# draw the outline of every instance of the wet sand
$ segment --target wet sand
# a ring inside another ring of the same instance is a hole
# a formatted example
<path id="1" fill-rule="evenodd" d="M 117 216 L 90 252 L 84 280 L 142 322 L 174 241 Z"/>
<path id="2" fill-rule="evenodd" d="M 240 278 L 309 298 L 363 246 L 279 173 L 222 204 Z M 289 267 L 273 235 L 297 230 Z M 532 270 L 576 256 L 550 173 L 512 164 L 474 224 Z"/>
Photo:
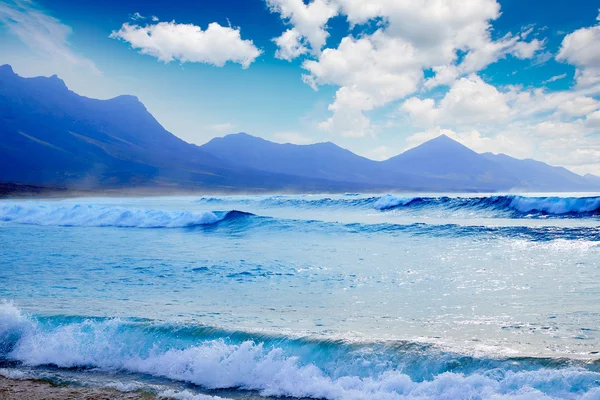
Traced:
<path id="1" fill-rule="evenodd" d="M 5 400 L 78 400 L 152 400 L 157 399 L 155 394 L 147 392 L 129 392 L 125 393 L 112 389 L 93 388 L 66 386 L 56 386 L 49 382 L 41 380 L 16 380 L 0 377 L 0 399 Z"/>

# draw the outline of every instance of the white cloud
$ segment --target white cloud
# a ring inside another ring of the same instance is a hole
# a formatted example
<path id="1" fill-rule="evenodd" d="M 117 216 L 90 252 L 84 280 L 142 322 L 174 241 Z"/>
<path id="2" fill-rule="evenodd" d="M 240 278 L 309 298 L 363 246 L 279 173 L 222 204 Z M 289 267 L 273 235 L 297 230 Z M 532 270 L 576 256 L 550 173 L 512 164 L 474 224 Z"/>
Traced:
<path id="1" fill-rule="evenodd" d="M 284 32 L 281 36 L 272 40 L 277 44 L 278 48 L 276 52 L 275 57 L 281 59 L 289 61 L 299 56 L 308 52 L 308 48 L 303 44 L 303 38 L 296 29 L 292 28 Z"/>
<path id="2" fill-rule="evenodd" d="M 101 75 L 101 73 L 92 61 L 75 51 L 67 39 L 72 33 L 72 29 L 55 18 L 46 14 L 35 2 L 28 0 L 9 0 L 0 4 L 0 23 L 4 24 L 12 34 L 16 36 L 36 54 L 50 60 L 54 63 L 59 63 L 66 68 L 82 69 L 97 75 Z"/>
<path id="3" fill-rule="evenodd" d="M 407 100 L 402 104 L 401 109 L 407 112 L 418 125 L 428 125 L 443 124 L 449 126 L 475 126 L 479 124 L 487 124 L 507 121 L 512 113 L 508 104 L 506 95 L 500 92 L 492 85 L 486 83 L 475 74 L 457 80 L 446 94 L 437 104 L 431 99 L 419 99 L 414 97 Z"/>
<path id="4" fill-rule="evenodd" d="M 435 125 L 439 117 L 440 112 L 435 103 L 434 99 L 428 98 L 424 99 L 420 99 L 416 97 L 411 97 L 402 103 L 401 109 L 409 114 L 412 120 L 416 125 L 423 126 L 430 126 Z"/>
<path id="5" fill-rule="evenodd" d="M 594 130 L 600 131 L 600 110 L 592 113 L 586 116 L 585 121 L 586 126 L 591 129 L 596 129 Z"/>
<path id="6" fill-rule="evenodd" d="M 600 24 L 591 27 L 578 29 L 568 35 L 563 39 L 560 50 L 556 58 L 559 61 L 567 62 L 577 67 L 576 78 L 579 86 L 584 86 L 591 85 L 600 82 Z M 600 21 L 600 14 L 597 19 Z"/>
<path id="7" fill-rule="evenodd" d="M 552 77 L 548 79 L 543 81 L 542 83 L 545 84 L 557 81 L 563 79 L 567 77 L 567 74 L 565 73 L 562 74 L 553 76 Z"/>
<path id="8" fill-rule="evenodd" d="M 222 66 L 228 61 L 241 64 L 243 68 L 247 68 L 262 52 L 256 48 L 251 40 L 242 40 L 240 30 L 229 27 L 224 27 L 216 23 L 209 24 L 206 30 L 192 24 L 177 24 L 174 20 L 172 22 L 161 22 L 143 26 L 124 23 L 119 31 L 113 31 L 109 37 L 129 42 L 134 49 L 139 49 L 140 53 L 150 55 L 166 63 L 176 60 L 183 62 L 195 62 L 211 64 L 217 66 Z"/>
<path id="9" fill-rule="evenodd" d="M 208 127 L 211 131 L 217 132 L 220 133 L 231 133 L 235 126 L 234 124 L 227 122 L 223 123 L 214 124 Z"/>
<path id="10" fill-rule="evenodd" d="M 156 16 L 152 16 L 151 19 L 153 22 L 158 22 L 159 20 L 160 19 Z"/>
<path id="11" fill-rule="evenodd" d="M 396 155 L 393 150 L 389 147 L 385 146 L 379 146 L 367 151 L 364 155 L 364 156 L 373 160 L 382 161 L 390 158 Z"/>
<path id="12" fill-rule="evenodd" d="M 584 96 L 579 96 L 561 103 L 558 107 L 558 111 L 563 113 L 569 116 L 584 116 L 596 110 L 600 109 L 600 101 L 594 99 L 590 97 Z"/>
<path id="13" fill-rule="evenodd" d="M 130 18 L 133 20 L 143 20 L 146 18 L 139 13 L 140 12 L 136 12 L 132 14 Z"/>
<path id="14" fill-rule="evenodd" d="M 309 4 L 305 4 L 303 0 L 266 0 L 266 1 L 272 12 L 280 14 L 280 17 L 291 24 L 293 28 L 285 32 L 280 37 L 273 39 L 279 48 L 276 56 L 283 59 L 290 60 L 298 56 L 308 52 L 308 48 L 304 45 L 304 40 L 317 55 L 325 44 L 329 34 L 326 30 L 326 22 L 337 14 L 337 7 L 333 1 L 329 0 L 312 0 Z"/>
<path id="15" fill-rule="evenodd" d="M 353 25 L 375 22 L 375 32 L 345 36 L 336 48 L 325 48 L 312 59 L 305 60 L 302 67 L 307 71 L 302 80 L 316 89 L 322 85 L 332 85 L 340 87 L 330 108 L 334 115 L 322 123 L 321 127 L 342 135 L 365 136 L 372 133 L 370 121 L 365 113 L 407 96 L 425 88 L 451 84 L 457 79 L 478 71 L 501 58 L 511 55 L 518 58 L 532 58 L 546 45 L 544 40 L 534 39 L 528 42 L 523 41 L 531 32 L 531 27 L 516 35 L 508 34 L 495 41 L 491 35 L 491 22 L 500 16 L 500 7 L 496 0 L 451 0 L 443 2 L 436 0 L 413 1 L 405 0 L 314 0 L 307 5 L 301 0 L 267 0 L 268 4 L 293 26 L 275 40 L 279 46 L 278 57 L 289 59 L 308 53 L 308 43 L 313 51 L 322 48 L 328 35 L 326 24 L 332 16 L 343 15 Z M 425 81 L 423 72 L 428 69 L 434 70 L 435 76 Z M 464 57 L 459 57 L 458 52 L 463 52 Z"/>

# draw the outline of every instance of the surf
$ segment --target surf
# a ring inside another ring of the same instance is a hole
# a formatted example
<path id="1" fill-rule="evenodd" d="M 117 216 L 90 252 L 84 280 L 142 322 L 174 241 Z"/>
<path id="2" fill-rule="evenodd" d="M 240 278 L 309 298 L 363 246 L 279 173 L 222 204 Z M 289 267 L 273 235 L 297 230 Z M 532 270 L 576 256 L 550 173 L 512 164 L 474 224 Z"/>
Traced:
<path id="1" fill-rule="evenodd" d="M 384 212 L 392 210 L 433 210 L 437 209 L 457 211 L 464 210 L 477 212 L 490 211 L 500 217 L 520 218 L 542 216 L 579 217 L 595 216 L 600 214 L 600 196 L 578 197 L 567 197 L 553 196 L 541 197 L 518 195 L 462 196 L 402 196 L 389 194 L 376 196 L 354 194 L 350 196 L 331 197 L 315 196 L 290 196 L 246 197 L 240 196 L 218 197 L 204 197 L 196 200 L 197 203 L 210 204 L 241 204 L 267 208 L 272 207 L 280 207 L 314 209 L 361 209 L 366 210 L 373 209 Z"/>
<path id="2" fill-rule="evenodd" d="M 600 370 L 591 362 L 560 359 L 504 358 L 478 357 L 445 351 L 434 346 L 415 342 L 355 342 L 338 339 L 312 338 L 239 331 L 182 323 L 177 324 L 148 320 L 56 316 L 36 318 L 25 314 L 11 302 L 0 303 L 0 360 L 30 367 L 53 366 L 60 368 L 91 368 L 118 373 L 139 373 L 194 384 L 209 389 L 231 389 L 257 392 L 264 396 L 284 396 L 321 399 L 415 399 L 427 397 L 465 399 L 499 396 L 503 398 L 592 398 L 600 394 Z"/>
<path id="3" fill-rule="evenodd" d="M 5 203 L 0 205 L 0 221 L 10 222 L 33 225 L 105 227 L 148 228 L 178 228 L 211 225 L 226 221 L 230 221 L 250 216 L 253 214 L 235 210 L 199 212 L 187 211 L 173 211 L 149 209 L 139 209 L 89 204 L 62 205 L 49 203 L 43 204 L 16 203 Z"/>

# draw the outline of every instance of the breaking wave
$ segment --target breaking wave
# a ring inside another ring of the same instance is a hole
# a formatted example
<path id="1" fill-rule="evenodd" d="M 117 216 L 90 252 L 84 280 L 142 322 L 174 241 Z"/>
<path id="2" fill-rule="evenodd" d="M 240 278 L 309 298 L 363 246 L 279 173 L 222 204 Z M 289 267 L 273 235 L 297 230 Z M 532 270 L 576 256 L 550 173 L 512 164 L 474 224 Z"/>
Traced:
<path id="1" fill-rule="evenodd" d="M 256 391 L 265 396 L 284 396 L 321 399 L 419 399 L 430 398 L 465 399 L 499 398 L 506 399 L 596 399 L 600 394 L 600 372 L 594 363 L 564 359 L 502 358 L 475 357 L 443 351 L 431 345 L 408 342 L 355 343 L 339 340 L 299 338 L 221 329 L 203 326 L 160 323 L 154 321 L 72 317 L 54 317 L 36 318 L 25 316 L 13 303 L 0 303 L 0 361 L 30 367 L 51 365 L 61 368 L 96 368 L 107 371 L 145 374 L 195 384 L 208 389 L 231 389 Z"/>
<path id="2" fill-rule="evenodd" d="M 478 197 L 425 197 L 401 198 L 386 194 L 375 201 L 373 207 L 379 210 L 386 210 L 400 208 L 413 208 L 440 207 L 454 209 L 464 209 L 485 210 L 504 211 L 523 214 L 563 215 L 589 215 L 600 214 L 600 197 L 532 197 L 512 195 L 500 196 Z"/>
<path id="3" fill-rule="evenodd" d="M 525 239 L 533 242 L 554 240 L 558 237 L 567 240 L 583 240 L 590 243 L 600 242 L 600 227 L 514 226 L 485 226 L 450 224 L 404 223 L 344 223 L 315 220 L 287 219 L 260 216 L 250 213 L 238 210 L 203 212 L 132 209 L 112 206 L 90 205 L 73 205 L 22 203 L 0 205 L 0 221 L 23 224 L 49 226 L 82 227 L 156 228 L 189 228 L 227 223 L 227 226 L 240 231 L 251 231 L 255 230 L 309 232 L 316 230 L 329 233 L 401 235 L 405 234 L 444 237 L 480 236 Z M 425 201 L 412 199 L 400 203 L 409 208 L 411 202 L 415 203 Z M 386 197 L 386 202 L 393 202 Z"/>
<path id="4" fill-rule="evenodd" d="M 510 213 L 511 217 L 543 215 L 570 216 L 591 216 L 600 214 L 600 196 L 584 197 L 534 197 L 515 195 L 460 197 L 441 196 L 437 197 L 405 197 L 388 194 L 382 196 L 360 197 L 354 194 L 350 196 L 337 197 L 283 196 L 273 196 L 264 198 L 238 197 L 205 197 L 196 201 L 207 204 L 249 204 L 264 207 L 284 207 L 317 209 L 322 208 L 353 208 L 374 209 L 382 211 L 397 209 L 419 209 L 438 208 L 454 210 L 466 210 L 481 211 L 488 210 L 498 212 Z"/>
<path id="5" fill-rule="evenodd" d="M 24 224 L 61 226 L 122 227 L 153 228 L 177 228 L 216 224 L 222 221 L 238 219 L 252 214 L 234 210 L 205 212 L 149 210 L 96 205 L 69 205 L 14 203 L 0 205 L 0 221 L 13 222 Z"/>

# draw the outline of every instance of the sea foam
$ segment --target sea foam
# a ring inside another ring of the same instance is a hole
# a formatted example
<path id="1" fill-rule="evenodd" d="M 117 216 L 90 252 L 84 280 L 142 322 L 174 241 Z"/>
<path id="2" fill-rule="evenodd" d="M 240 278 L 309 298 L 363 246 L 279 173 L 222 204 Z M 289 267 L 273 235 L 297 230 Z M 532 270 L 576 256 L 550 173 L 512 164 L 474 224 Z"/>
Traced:
<path id="1" fill-rule="evenodd" d="M 65 205 L 56 204 L 18 203 L 1 203 L 0 208 L 0 220 L 24 224 L 64 226 L 92 226 L 97 227 L 104 226 L 150 228 L 173 228 L 215 224 L 224 220 L 250 214 L 236 211 L 208 212 L 174 211 L 132 209 L 120 207 L 85 204 Z"/>
<path id="2" fill-rule="evenodd" d="M 320 347 L 307 342 L 301 349 L 296 342 L 294 351 L 290 341 L 282 340 L 268 342 L 257 340 L 232 341 L 226 337 L 214 338 L 191 335 L 185 339 L 185 331 L 147 322 L 136 322 L 113 319 L 63 319 L 59 317 L 40 320 L 25 317 L 13 304 L 4 303 L 0 305 L 0 316 L 3 344 L 0 359 L 16 361 L 28 366 L 53 365 L 64 368 L 79 367 L 93 367 L 109 371 L 125 371 L 147 374 L 196 384 L 208 389 L 226 388 L 258 391 L 261 395 L 340 400 L 370 399 L 381 400 L 410 399 L 551 399 L 555 398 L 576 399 L 596 399 L 600 394 L 600 373 L 578 366 L 559 363 L 553 368 L 533 363 L 526 368 L 513 369 L 512 365 L 523 361 L 499 360 L 462 372 L 424 370 L 420 377 L 408 375 L 392 358 L 373 362 L 365 348 L 348 355 L 349 346 L 330 341 Z M 423 353 L 415 362 L 431 357 Z M 196 398 L 186 392 L 180 398 Z"/>

